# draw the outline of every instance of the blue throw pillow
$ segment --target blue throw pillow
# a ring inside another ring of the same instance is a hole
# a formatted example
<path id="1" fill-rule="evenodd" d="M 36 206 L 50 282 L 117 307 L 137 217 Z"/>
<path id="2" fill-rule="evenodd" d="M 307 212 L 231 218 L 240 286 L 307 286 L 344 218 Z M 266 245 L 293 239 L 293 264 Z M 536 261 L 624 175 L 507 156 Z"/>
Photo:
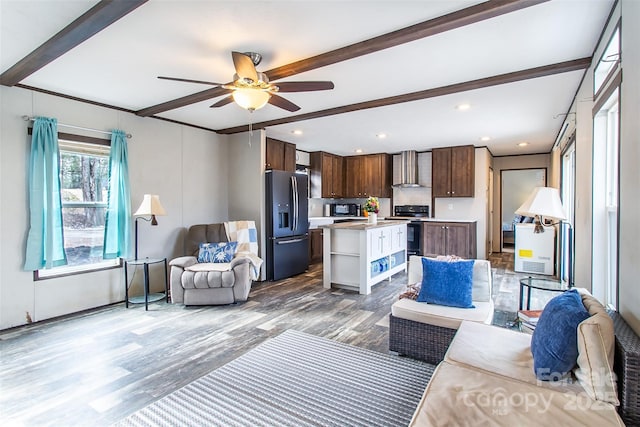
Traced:
<path id="1" fill-rule="evenodd" d="M 573 289 L 553 298 L 546 306 L 541 314 L 532 336 L 531 349 L 534 361 L 534 371 L 538 380 L 549 381 L 556 381 L 561 379 L 574 368 L 577 362 L 578 353 L 577 338 L 577 326 L 584 320 L 590 317 L 582 302 L 582 298 L 577 290 Z"/>
<path id="2" fill-rule="evenodd" d="M 473 272 L 474 260 L 446 261 L 439 261 L 426 258 L 422 258 L 423 272 L 423 276 L 421 288 L 417 301 L 441 305 L 464 308 L 475 308 L 472 302 Z"/>
<path id="3" fill-rule="evenodd" d="M 201 243 L 199 246 L 198 263 L 226 263 L 231 262 L 236 252 L 237 246 L 237 242 L 222 242 L 218 243 Z"/>

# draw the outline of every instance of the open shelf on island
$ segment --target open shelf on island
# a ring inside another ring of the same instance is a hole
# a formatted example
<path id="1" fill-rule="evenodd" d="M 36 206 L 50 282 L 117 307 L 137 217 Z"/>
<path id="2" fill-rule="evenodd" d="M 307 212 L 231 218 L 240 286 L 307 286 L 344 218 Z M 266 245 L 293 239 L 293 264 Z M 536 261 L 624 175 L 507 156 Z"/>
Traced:
<path id="1" fill-rule="evenodd" d="M 369 227 L 358 230 L 335 228 L 326 228 L 323 235 L 324 243 L 324 288 L 330 288 L 334 286 L 357 291 L 361 294 L 370 294 L 372 286 L 392 277 L 396 273 L 406 270 L 407 260 L 406 241 L 406 223 L 395 223 L 377 227 Z"/>

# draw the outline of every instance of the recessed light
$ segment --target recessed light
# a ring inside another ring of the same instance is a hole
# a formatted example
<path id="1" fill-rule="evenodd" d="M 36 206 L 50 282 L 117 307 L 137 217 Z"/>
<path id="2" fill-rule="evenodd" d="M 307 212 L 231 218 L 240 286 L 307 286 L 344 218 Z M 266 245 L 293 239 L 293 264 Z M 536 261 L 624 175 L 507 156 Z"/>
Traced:
<path id="1" fill-rule="evenodd" d="M 492 139 L 488 136 L 484 136 L 480 138 L 481 141 L 486 142 Z"/>
<path id="2" fill-rule="evenodd" d="M 363 151 L 363 149 L 359 149 L 361 148 L 353 150 L 357 153 L 362 153 Z"/>
<path id="3" fill-rule="evenodd" d="M 380 133 L 376 135 L 377 138 L 382 139 L 386 138 L 388 136 L 384 133 Z"/>
<path id="4" fill-rule="evenodd" d="M 303 133 L 303 131 L 298 129 L 297 130 L 293 130 L 291 133 L 295 135 L 302 135 Z"/>
<path id="5" fill-rule="evenodd" d="M 464 111 L 470 109 L 471 107 L 471 105 L 467 103 L 463 103 L 456 106 L 455 108 L 460 111 Z"/>
<path id="6" fill-rule="evenodd" d="M 521 142 L 517 144 L 520 147 L 524 147 L 530 144 L 527 142 Z"/>

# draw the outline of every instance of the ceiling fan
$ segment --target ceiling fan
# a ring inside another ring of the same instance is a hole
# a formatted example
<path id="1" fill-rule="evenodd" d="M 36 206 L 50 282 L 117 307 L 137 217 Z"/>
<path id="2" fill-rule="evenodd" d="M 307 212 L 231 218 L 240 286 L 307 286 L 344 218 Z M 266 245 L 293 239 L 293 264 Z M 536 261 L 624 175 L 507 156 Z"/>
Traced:
<path id="1" fill-rule="evenodd" d="M 270 83 L 267 75 L 257 71 L 255 67 L 261 62 L 263 56 L 254 52 L 248 52 L 244 53 L 233 51 L 232 56 L 236 72 L 232 82 L 226 84 L 197 80 L 161 76 L 157 77 L 161 79 L 219 86 L 228 90 L 229 95 L 209 107 L 214 108 L 224 106 L 234 101 L 240 106 L 252 112 L 263 107 L 268 103 L 291 112 L 297 111 L 301 107 L 276 94 L 280 92 L 298 92 L 328 90 L 335 88 L 332 81 L 309 81 Z"/>

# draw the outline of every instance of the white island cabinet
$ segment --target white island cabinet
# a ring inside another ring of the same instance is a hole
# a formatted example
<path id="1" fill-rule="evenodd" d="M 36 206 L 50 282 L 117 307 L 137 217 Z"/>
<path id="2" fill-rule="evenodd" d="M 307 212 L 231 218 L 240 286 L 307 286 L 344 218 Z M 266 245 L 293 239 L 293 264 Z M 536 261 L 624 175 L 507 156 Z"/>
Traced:
<path id="1" fill-rule="evenodd" d="M 406 249 L 407 241 L 407 221 L 380 221 L 376 224 L 358 222 L 340 223 L 322 226 L 325 230 L 323 234 L 323 288 L 339 287 L 358 291 L 361 294 L 370 294 L 372 286 L 386 279 L 401 271 L 406 271 L 407 253 Z"/>

